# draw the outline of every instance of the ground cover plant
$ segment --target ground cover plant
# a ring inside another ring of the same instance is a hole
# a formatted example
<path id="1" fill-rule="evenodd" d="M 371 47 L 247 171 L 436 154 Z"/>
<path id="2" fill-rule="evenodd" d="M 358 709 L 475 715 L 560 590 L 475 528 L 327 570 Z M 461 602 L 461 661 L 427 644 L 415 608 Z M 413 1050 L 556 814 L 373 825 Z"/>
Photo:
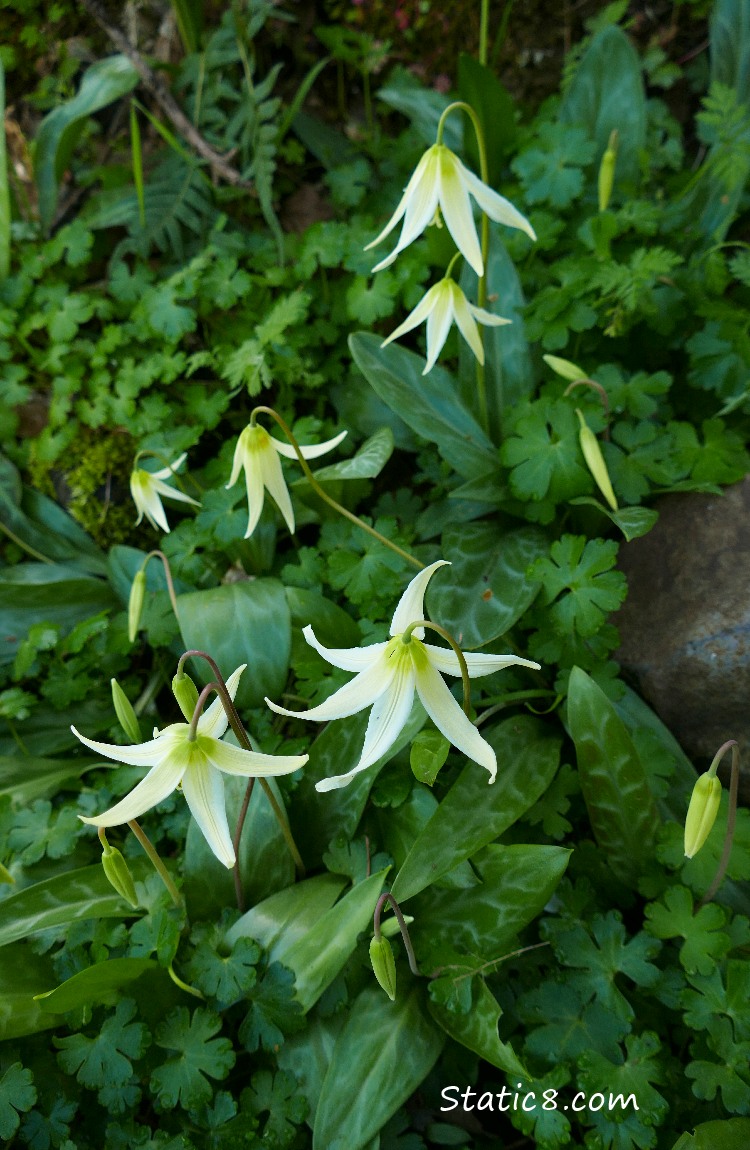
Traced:
<path id="1" fill-rule="evenodd" d="M 470 10 L 468 51 L 447 56 L 450 30 L 433 6 L 328 5 L 313 28 L 300 10 L 254 0 L 216 9 L 175 2 L 171 57 L 147 27 L 136 43 L 92 0 L 79 13 L 13 0 L 30 51 L 67 20 L 91 45 L 9 107 L 0 170 L 0 627 L 0 1136 L 15 1147 L 54 1148 L 413 1150 L 433 1146 L 719 1150 L 746 1147 L 750 1129 L 750 824 L 736 804 L 736 747 L 731 795 L 709 771 L 699 778 L 674 737 L 619 672 L 614 614 L 628 592 L 617 551 L 655 526 L 655 496 L 721 490 L 747 474 L 750 116 L 750 27 L 742 0 L 673 6 L 669 36 L 645 36 L 627 2 L 598 6 L 568 48 L 560 88 L 531 108 L 502 83 L 503 46 L 520 14 Z M 20 43 L 3 47 L 7 89 L 30 82 Z M 423 78 L 430 58 L 450 71 L 435 87 Z"/>

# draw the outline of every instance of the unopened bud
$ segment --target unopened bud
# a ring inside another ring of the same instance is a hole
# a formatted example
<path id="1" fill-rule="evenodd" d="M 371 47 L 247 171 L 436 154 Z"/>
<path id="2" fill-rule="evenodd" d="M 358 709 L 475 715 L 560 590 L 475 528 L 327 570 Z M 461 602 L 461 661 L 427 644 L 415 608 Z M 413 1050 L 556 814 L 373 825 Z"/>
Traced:
<path id="1" fill-rule="evenodd" d="M 134 908 L 137 908 L 139 904 L 133 879 L 125 859 L 119 850 L 110 846 L 105 839 L 103 842 L 102 867 L 107 878 L 114 890 Z"/>
<path id="2" fill-rule="evenodd" d="M 586 372 L 575 364 L 560 357 L 549 355 L 544 355 L 542 360 L 558 375 L 572 382 L 576 382 L 587 378 Z"/>
<path id="3" fill-rule="evenodd" d="M 598 175 L 598 204 L 600 213 L 605 211 L 608 206 L 613 189 L 619 139 L 619 132 L 615 128 L 610 134 L 607 148 L 602 157 Z"/>
<path id="4" fill-rule="evenodd" d="M 190 677 L 185 672 L 177 672 L 172 681 L 172 690 L 176 700 L 187 722 L 191 722 L 199 696 L 198 688 Z"/>
<path id="5" fill-rule="evenodd" d="M 685 824 L 684 851 L 686 857 L 691 858 L 699 851 L 704 844 L 714 824 L 719 810 L 721 798 L 721 783 L 715 773 L 715 767 L 700 776 L 696 782 L 692 792 Z"/>
<path id="6" fill-rule="evenodd" d="M 381 935 L 381 937 L 373 937 L 370 944 L 369 953 L 373 971 L 378 982 L 391 1000 L 395 1002 L 396 990 L 396 975 L 395 962 L 391 946 L 388 940 Z"/>
<path id="7" fill-rule="evenodd" d="M 122 729 L 133 744 L 141 743 L 143 739 L 138 719 L 130 702 L 122 689 L 114 678 L 111 678 L 111 686 L 114 708 Z"/>
<path id="8" fill-rule="evenodd" d="M 145 597 L 146 585 L 146 573 L 142 567 L 135 575 L 131 588 L 128 606 L 128 637 L 131 644 L 135 642 L 139 627 Z"/>
<path id="9" fill-rule="evenodd" d="M 590 472 L 602 494 L 613 511 L 618 511 L 618 504 L 598 441 L 593 431 L 586 423 L 580 409 L 576 409 L 580 424 L 579 441 L 583 455 Z"/>

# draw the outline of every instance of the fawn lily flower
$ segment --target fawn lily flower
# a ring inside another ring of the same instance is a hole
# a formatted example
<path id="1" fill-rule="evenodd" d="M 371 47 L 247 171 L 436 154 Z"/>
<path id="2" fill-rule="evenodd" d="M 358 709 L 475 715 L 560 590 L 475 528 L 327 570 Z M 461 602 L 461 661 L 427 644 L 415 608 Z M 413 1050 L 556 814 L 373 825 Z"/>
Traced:
<path id="1" fill-rule="evenodd" d="M 439 209 L 459 250 L 478 276 L 484 275 L 482 255 L 470 201 L 470 195 L 488 217 L 507 226 L 523 230 L 535 241 L 536 235 L 528 220 L 506 199 L 491 189 L 469 170 L 447 146 L 436 143 L 424 153 L 408 183 L 401 200 L 385 228 L 364 250 L 377 246 L 404 218 L 401 234 L 394 250 L 372 270 L 376 272 L 390 265 L 401 251 L 414 241 L 430 223 L 434 222 Z"/>
<path id="2" fill-rule="evenodd" d="M 194 741 L 189 741 L 190 723 L 179 723 L 168 726 L 146 743 L 130 746 L 117 746 L 90 740 L 71 727 L 78 739 L 97 754 L 130 765 L 152 767 L 148 773 L 126 797 L 98 817 L 79 816 L 83 822 L 100 827 L 110 827 L 131 821 L 159 803 L 180 785 L 191 812 L 214 854 L 228 869 L 235 865 L 235 856 L 225 808 L 223 774 L 247 777 L 266 777 L 291 773 L 306 763 L 308 756 L 272 756 L 248 751 L 220 741 L 228 727 L 228 717 L 218 697 L 199 717 Z M 234 699 L 244 665 L 237 669 L 226 682 L 230 696 Z"/>
<path id="3" fill-rule="evenodd" d="M 144 516 L 155 529 L 159 528 L 167 534 L 170 530 L 161 500 L 161 495 L 175 500 L 199 506 L 199 502 L 164 482 L 172 476 L 186 459 L 187 454 L 183 453 L 174 463 L 154 473 L 137 467 L 131 472 L 130 483 L 131 495 L 138 511 L 136 525 L 140 524 Z"/>
<path id="4" fill-rule="evenodd" d="M 249 511 L 249 519 L 245 538 L 249 538 L 255 529 L 261 514 L 264 500 L 264 491 L 267 490 L 277 505 L 290 532 L 294 533 L 295 523 L 291 500 L 281 467 L 279 455 L 296 460 L 297 456 L 293 447 L 274 438 L 260 425 L 251 422 L 241 434 L 236 445 L 230 479 L 225 489 L 232 488 L 244 467 Z M 330 440 L 317 445 L 299 447 L 305 460 L 317 458 L 336 447 L 346 435 L 346 430 Z"/>
<path id="5" fill-rule="evenodd" d="M 484 351 L 476 320 L 485 325 L 498 326 L 510 323 L 508 319 L 500 317 L 470 303 L 461 289 L 452 278 L 447 276 L 429 290 L 405 320 L 381 345 L 383 347 L 427 320 L 427 362 L 422 374 L 426 375 L 433 367 L 446 341 L 451 325 L 454 321 L 480 364 L 484 364 Z"/>
<path id="6" fill-rule="evenodd" d="M 346 717 L 373 705 L 360 760 L 348 773 L 317 782 L 316 789 L 324 792 L 346 786 L 354 776 L 375 762 L 391 747 L 409 716 L 415 689 L 428 714 L 439 730 L 464 754 L 487 769 L 493 783 L 497 767 L 495 753 L 457 703 L 440 673 L 461 676 L 458 657 L 453 650 L 436 647 L 424 642 L 424 627 L 409 627 L 424 617 L 424 594 L 431 576 L 447 562 L 439 560 L 423 570 L 412 580 L 399 601 L 391 623 L 391 640 L 356 649 L 327 650 L 318 642 L 310 625 L 303 630 L 307 642 L 333 665 L 344 670 L 358 672 L 352 681 L 337 691 L 325 702 L 305 712 L 292 712 L 265 700 L 276 713 L 322 721 Z M 538 669 L 539 664 L 510 655 L 467 653 L 465 657 L 470 677 L 480 677 L 514 664 Z"/>

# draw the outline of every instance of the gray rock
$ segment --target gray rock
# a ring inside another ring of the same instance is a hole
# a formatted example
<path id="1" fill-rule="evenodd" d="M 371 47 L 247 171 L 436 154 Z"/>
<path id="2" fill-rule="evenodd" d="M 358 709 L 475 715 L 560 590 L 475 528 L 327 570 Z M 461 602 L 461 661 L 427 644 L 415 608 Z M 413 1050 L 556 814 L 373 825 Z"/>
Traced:
<path id="1" fill-rule="evenodd" d="M 621 632 L 621 646 L 616 656 L 624 670 L 693 760 L 702 766 L 728 738 L 739 741 L 744 766 L 741 791 L 746 802 L 750 799 L 750 510 L 750 476 L 721 496 L 692 494 L 666 496 L 656 504 L 661 518 L 649 534 L 620 547 L 620 566 L 628 578 L 629 592 L 626 602 L 613 620 Z M 728 769 L 730 758 L 727 754 L 724 764 Z"/>

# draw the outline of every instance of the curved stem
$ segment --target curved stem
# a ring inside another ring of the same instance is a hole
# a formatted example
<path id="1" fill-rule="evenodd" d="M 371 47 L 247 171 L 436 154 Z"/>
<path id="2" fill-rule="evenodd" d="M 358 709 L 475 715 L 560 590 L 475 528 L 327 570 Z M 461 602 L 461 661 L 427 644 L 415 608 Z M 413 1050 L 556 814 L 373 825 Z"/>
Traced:
<path id="1" fill-rule="evenodd" d="M 202 689 L 196 702 L 193 714 L 190 721 L 188 735 L 188 743 L 196 742 L 198 722 L 202 714 L 206 700 L 210 694 L 215 692 L 224 703 L 218 683 L 211 682 Z"/>
<path id="2" fill-rule="evenodd" d="M 177 604 L 177 600 L 171 570 L 168 559 L 164 553 L 158 549 L 149 552 L 142 564 L 141 569 L 145 571 L 147 565 L 151 558 L 156 557 L 161 559 L 163 564 L 169 597 L 174 614 L 179 624 L 179 616 Z"/>
<path id="3" fill-rule="evenodd" d="M 133 820 L 128 821 L 128 825 L 146 853 L 170 894 L 175 905 L 184 908 L 184 901 L 154 846 L 137 821 Z"/>
<path id="4" fill-rule="evenodd" d="M 373 925 L 375 939 L 379 941 L 381 936 L 380 921 L 382 907 L 386 902 L 390 902 L 398 922 L 409 962 L 410 969 L 413 974 L 418 976 L 419 972 L 407 926 L 398 903 L 390 892 L 385 892 L 379 898 L 375 908 Z"/>
<path id="5" fill-rule="evenodd" d="M 469 675 L 465 657 L 458 644 L 449 632 L 443 627 L 428 620 L 422 619 L 409 625 L 402 635 L 409 637 L 416 627 L 424 627 L 433 630 L 445 638 L 456 655 L 460 666 L 463 686 L 463 709 L 466 716 L 470 718 L 471 704 L 471 691 Z"/>
<path id="6" fill-rule="evenodd" d="M 579 386 L 586 386 L 594 390 L 599 394 L 607 423 L 603 433 L 603 437 L 608 440 L 609 438 L 609 423 L 611 416 L 608 395 L 605 388 L 601 384 L 594 380 L 586 378 L 582 378 L 571 382 L 562 395 L 568 396 L 573 389 Z"/>
<path id="7" fill-rule="evenodd" d="M 34 558 L 49 565 L 54 565 L 55 560 L 49 558 L 26 543 L 16 535 L 4 524 L 0 521 L 0 530 L 14 543 L 23 550 L 24 550 Z"/>
<path id="8" fill-rule="evenodd" d="M 740 752 L 738 743 L 734 740 L 729 740 L 719 749 L 709 769 L 714 775 L 721 759 L 728 749 L 732 748 L 732 757 L 727 826 L 721 858 L 714 879 L 698 905 L 698 910 L 712 900 L 723 880 L 729 863 L 733 842 L 736 821 L 739 778 Z"/>
<path id="9" fill-rule="evenodd" d="M 399 555 L 409 563 L 421 570 L 425 565 L 372 527 L 363 522 L 360 518 L 349 511 L 327 494 L 316 480 L 304 457 L 297 441 L 288 425 L 274 409 L 264 406 L 257 406 L 251 414 L 251 423 L 254 422 L 254 417 L 259 413 L 270 415 L 277 423 L 289 441 L 295 452 L 301 467 L 308 481 L 320 498 L 336 511 L 343 516 Z"/>
<path id="10" fill-rule="evenodd" d="M 306 873 L 306 869 L 293 837 L 291 829 L 284 813 L 273 792 L 267 779 L 260 777 L 259 781 L 274 812 L 291 855 L 295 863 L 298 878 L 303 878 Z"/>

